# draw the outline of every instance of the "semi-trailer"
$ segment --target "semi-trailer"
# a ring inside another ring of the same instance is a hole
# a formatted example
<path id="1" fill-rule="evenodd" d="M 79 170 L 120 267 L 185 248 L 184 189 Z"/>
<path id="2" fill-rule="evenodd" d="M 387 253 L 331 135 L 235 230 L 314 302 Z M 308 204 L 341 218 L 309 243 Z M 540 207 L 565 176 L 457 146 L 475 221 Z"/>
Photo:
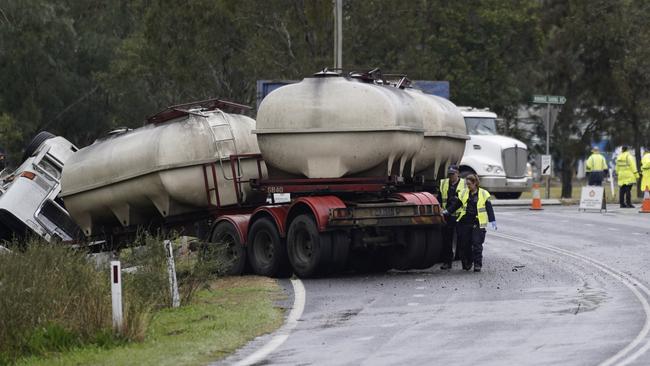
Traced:
<path id="1" fill-rule="evenodd" d="M 145 127 L 113 134 L 73 153 L 63 168 L 61 198 L 86 237 L 118 246 L 142 228 L 174 230 L 203 239 L 206 248 L 217 246 L 225 248 L 231 264 L 230 274 L 241 274 L 248 268 L 259 275 L 283 277 L 294 273 L 301 277 L 321 276 L 353 268 L 361 270 L 414 269 L 428 268 L 440 260 L 442 209 L 428 186 L 446 166 L 460 161 L 467 137 L 462 114 L 451 102 L 408 88 L 408 79 L 386 80 L 378 73 L 343 74 L 323 71 L 298 83 L 279 88 L 268 95 L 260 105 L 256 121 L 246 116 L 248 110 L 245 106 L 221 100 L 211 100 L 173 106 L 149 118 Z M 277 194 L 291 194 L 290 202 L 276 202 Z"/>

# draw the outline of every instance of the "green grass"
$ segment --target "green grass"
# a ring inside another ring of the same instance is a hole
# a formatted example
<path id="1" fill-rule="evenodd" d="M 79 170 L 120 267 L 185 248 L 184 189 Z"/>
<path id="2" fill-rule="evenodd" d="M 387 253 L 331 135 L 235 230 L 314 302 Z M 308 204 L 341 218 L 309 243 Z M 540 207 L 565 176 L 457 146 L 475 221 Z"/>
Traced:
<path id="1" fill-rule="evenodd" d="M 165 309 L 155 312 L 143 342 L 126 344 L 110 348 L 94 346 L 74 349 L 64 353 L 47 357 L 33 357 L 20 360 L 17 365 L 198 365 L 223 358 L 255 337 L 276 330 L 283 322 L 283 311 L 273 304 L 282 294 L 276 282 L 270 279 L 252 276 L 224 278 L 217 280 L 208 289 L 200 290 L 194 298 L 191 304 L 175 309 Z"/>

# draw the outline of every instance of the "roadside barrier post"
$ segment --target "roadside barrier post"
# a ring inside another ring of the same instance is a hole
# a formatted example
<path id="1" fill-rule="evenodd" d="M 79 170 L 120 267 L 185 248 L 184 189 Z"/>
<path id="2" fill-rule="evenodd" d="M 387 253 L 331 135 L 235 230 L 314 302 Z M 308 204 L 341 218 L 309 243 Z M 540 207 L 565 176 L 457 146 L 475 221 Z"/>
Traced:
<path id="1" fill-rule="evenodd" d="M 112 306 L 112 314 L 113 326 L 114 330 L 118 331 L 122 331 L 123 320 L 122 297 L 121 270 L 121 266 L 120 261 L 111 261 L 111 284 Z"/>
<path id="2" fill-rule="evenodd" d="M 172 307 L 176 308 L 180 306 L 180 299 L 177 280 L 175 268 L 175 264 L 173 254 L 173 248 L 171 240 L 165 240 L 164 245 L 167 251 L 168 267 L 169 279 L 170 285 L 170 293 L 172 300 Z"/>
<path id="3" fill-rule="evenodd" d="M 646 189 L 644 192 L 644 194 L 642 206 L 640 211 L 638 212 L 641 213 L 650 213 L 650 191 L 647 186 Z"/>
<path id="4" fill-rule="evenodd" d="M 541 202 L 541 197 L 538 183 L 534 183 L 532 189 L 532 200 L 530 210 L 543 210 Z"/>

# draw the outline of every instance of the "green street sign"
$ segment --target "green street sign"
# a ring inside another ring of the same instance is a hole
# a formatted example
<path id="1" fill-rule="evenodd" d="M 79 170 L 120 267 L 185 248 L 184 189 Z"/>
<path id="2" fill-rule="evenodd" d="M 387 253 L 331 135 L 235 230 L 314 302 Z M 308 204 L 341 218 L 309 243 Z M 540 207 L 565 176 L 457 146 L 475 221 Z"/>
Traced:
<path id="1" fill-rule="evenodd" d="M 542 95 L 534 95 L 532 101 L 532 103 L 541 104 L 565 104 L 567 99 L 563 96 L 543 95 Z"/>

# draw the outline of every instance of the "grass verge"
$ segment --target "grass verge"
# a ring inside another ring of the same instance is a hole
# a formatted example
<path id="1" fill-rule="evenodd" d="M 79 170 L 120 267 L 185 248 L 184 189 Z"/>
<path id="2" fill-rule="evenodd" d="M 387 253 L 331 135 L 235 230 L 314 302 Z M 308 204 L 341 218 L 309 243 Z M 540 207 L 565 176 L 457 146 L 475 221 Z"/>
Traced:
<path id="1" fill-rule="evenodd" d="M 177 309 L 165 309 L 155 312 L 143 341 L 138 343 L 130 343 L 115 347 L 107 348 L 92 346 L 78 348 L 59 354 L 47 356 L 24 358 L 19 361 L 17 365 L 78 365 L 82 364 L 103 365 L 200 365 L 223 358 L 255 337 L 276 330 L 283 322 L 283 311 L 273 304 L 283 295 L 275 280 L 254 276 L 220 278 L 212 282 L 209 288 L 198 291 L 189 304 Z"/>

